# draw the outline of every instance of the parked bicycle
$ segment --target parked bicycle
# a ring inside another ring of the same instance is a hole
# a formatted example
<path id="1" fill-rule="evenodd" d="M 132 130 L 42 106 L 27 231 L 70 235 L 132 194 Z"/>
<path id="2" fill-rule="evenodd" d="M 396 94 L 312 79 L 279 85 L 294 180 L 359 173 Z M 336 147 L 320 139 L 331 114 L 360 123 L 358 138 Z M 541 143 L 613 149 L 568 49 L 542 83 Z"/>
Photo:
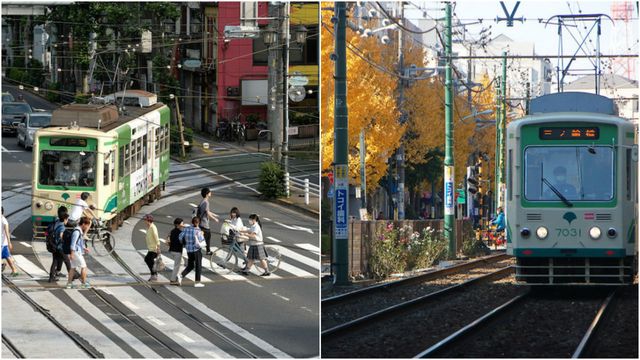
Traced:
<path id="1" fill-rule="evenodd" d="M 88 235 L 88 241 L 91 245 L 94 250 L 94 254 L 98 256 L 106 256 L 111 254 L 115 248 L 116 239 L 110 231 L 109 232 L 103 222 L 98 219 L 92 219 L 92 226 L 89 231 Z"/>
<path id="2" fill-rule="evenodd" d="M 239 114 L 235 121 L 231 123 L 231 131 L 233 135 L 233 140 L 237 141 L 241 146 L 244 146 L 246 139 L 246 127 L 242 121 L 240 121 L 240 116 Z"/>
<path id="3" fill-rule="evenodd" d="M 223 234 L 223 247 L 216 249 L 211 256 L 211 267 L 212 271 L 222 274 L 228 274 L 243 269 L 248 260 L 243 249 L 241 244 L 236 240 L 239 236 L 235 230 L 230 230 L 228 236 Z M 267 262 L 268 270 L 272 273 L 278 270 L 281 260 L 281 255 L 277 249 L 269 247 L 265 247 L 268 255 Z M 255 262 L 254 265 L 260 275 L 265 271 L 259 266 L 259 262 Z M 228 247 L 224 246 L 228 243 Z"/>
<path id="4" fill-rule="evenodd" d="M 225 120 L 220 120 L 216 128 L 215 134 L 217 139 L 221 141 L 228 141 L 230 140 L 232 135 L 231 132 L 231 126 L 229 122 Z"/>

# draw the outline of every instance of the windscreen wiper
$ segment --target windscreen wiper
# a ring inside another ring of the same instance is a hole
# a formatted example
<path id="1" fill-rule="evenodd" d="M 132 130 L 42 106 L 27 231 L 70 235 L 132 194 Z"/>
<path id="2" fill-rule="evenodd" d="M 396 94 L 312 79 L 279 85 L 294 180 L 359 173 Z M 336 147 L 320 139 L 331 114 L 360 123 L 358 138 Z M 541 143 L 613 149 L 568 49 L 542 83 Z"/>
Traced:
<path id="1" fill-rule="evenodd" d="M 568 207 L 572 207 L 573 205 L 561 192 L 550 183 L 547 179 L 543 177 L 542 179 L 543 183 L 547 185 Z"/>

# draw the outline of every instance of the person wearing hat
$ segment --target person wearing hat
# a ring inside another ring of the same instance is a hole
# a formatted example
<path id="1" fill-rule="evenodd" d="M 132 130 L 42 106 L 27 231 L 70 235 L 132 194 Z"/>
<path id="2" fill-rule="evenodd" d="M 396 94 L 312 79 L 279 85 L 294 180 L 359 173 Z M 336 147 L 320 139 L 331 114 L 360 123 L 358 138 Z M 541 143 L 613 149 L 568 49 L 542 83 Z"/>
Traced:
<path id="1" fill-rule="evenodd" d="M 155 260 L 160 254 L 160 244 L 157 227 L 153 222 L 154 220 L 152 214 L 148 214 L 143 217 L 148 228 L 146 234 L 146 241 L 148 252 L 145 258 L 145 262 L 149 268 L 151 275 L 148 281 L 158 281 L 157 272 L 153 268 Z"/>
<path id="2" fill-rule="evenodd" d="M 78 185 L 77 182 L 78 181 L 76 175 L 71 168 L 71 160 L 65 159 L 63 162 L 63 166 L 58 175 L 56 182 L 63 185 Z"/>

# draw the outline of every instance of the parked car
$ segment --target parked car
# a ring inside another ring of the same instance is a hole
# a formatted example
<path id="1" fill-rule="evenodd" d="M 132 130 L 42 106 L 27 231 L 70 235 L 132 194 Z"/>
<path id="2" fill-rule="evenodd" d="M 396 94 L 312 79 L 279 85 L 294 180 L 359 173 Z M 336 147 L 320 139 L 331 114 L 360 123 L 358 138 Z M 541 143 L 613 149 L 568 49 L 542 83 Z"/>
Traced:
<path id="1" fill-rule="evenodd" d="M 10 102 L 6 103 L 2 103 L 2 134 L 17 135 L 17 124 L 21 122 L 29 114 L 33 112 L 33 111 L 30 105 L 24 102 Z"/>
<path id="2" fill-rule="evenodd" d="M 33 112 L 35 113 L 28 114 L 22 122 L 18 124 L 17 133 L 17 139 L 18 145 L 22 146 L 26 149 L 33 149 L 34 134 L 37 129 L 49 126 L 51 122 L 51 118 L 52 114 L 43 112 Z"/>
<path id="3" fill-rule="evenodd" d="M 2 99 L 1 97 L 2 103 L 9 102 L 15 102 L 15 99 L 12 94 L 7 92 L 3 92 L 2 95 Z"/>

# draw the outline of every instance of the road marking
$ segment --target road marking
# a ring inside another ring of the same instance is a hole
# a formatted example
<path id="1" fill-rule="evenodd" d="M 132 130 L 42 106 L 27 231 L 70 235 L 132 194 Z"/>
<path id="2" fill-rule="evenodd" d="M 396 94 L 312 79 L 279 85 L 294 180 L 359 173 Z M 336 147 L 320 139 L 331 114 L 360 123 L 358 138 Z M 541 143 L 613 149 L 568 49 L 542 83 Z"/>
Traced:
<path id="1" fill-rule="evenodd" d="M 189 343 L 194 343 L 195 341 L 186 335 L 180 332 L 174 332 L 174 336 L 175 335 L 179 337 L 185 341 Z"/>
<path id="2" fill-rule="evenodd" d="M 282 299 L 286 301 L 290 301 L 290 299 L 279 294 L 274 292 L 274 293 L 271 294 Z"/>
<path id="3" fill-rule="evenodd" d="M 309 258 L 293 251 L 285 247 L 277 245 L 271 247 L 275 247 L 282 255 L 290 258 L 318 270 L 320 269 L 320 262 L 316 259 Z"/>
<path id="4" fill-rule="evenodd" d="M 19 150 L 10 150 L 6 148 L 3 145 L 2 147 L 2 152 L 10 153 L 14 153 L 23 152 Z M 14 157 L 15 159 L 15 156 L 11 156 Z"/>
<path id="5" fill-rule="evenodd" d="M 25 185 L 25 183 L 24 183 L 20 182 L 22 183 L 17 183 L 12 186 L 15 188 Z"/>
<path id="6" fill-rule="evenodd" d="M 21 245 L 22 243 L 22 245 L 30 248 L 33 247 L 29 244 L 25 242 L 20 242 Z M 16 237 L 12 235 L 12 238 L 14 238 Z"/>
<path id="7" fill-rule="evenodd" d="M 28 260 L 25 256 L 21 255 L 13 255 L 17 262 L 18 267 L 19 267 L 33 278 L 38 277 L 47 277 L 48 279 L 49 274 L 41 268 L 32 262 Z"/>
<path id="8" fill-rule="evenodd" d="M 246 280 L 246 282 L 256 287 L 262 288 L 263 286 L 256 283 L 250 280 Z"/>
<path id="9" fill-rule="evenodd" d="M 197 208 L 199 206 L 193 203 L 189 203 L 190 206 L 194 208 Z"/>
<path id="10" fill-rule="evenodd" d="M 166 325 L 166 324 L 157 318 L 153 316 L 147 316 L 147 319 L 151 321 L 160 326 L 162 326 Z"/>
<path id="11" fill-rule="evenodd" d="M 126 306 L 131 309 L 139 309 L 138 307 L 129 301 L 125 300 L 120 301 Z"/>
<path id="12" fill-rule="evenodd" d="M 279 266 L 279 271 L 281 270 L 292 274 L 299 277 L 316 277 L 319 275 L 315 275 L 303 270 L 289 264 L 283 261 L 282 260 Z"/>
<path id="13" fill-rule="evenodd" d="M 139 231 L 145 234 L 147 233 L 147 230 L 143 229 L 139 229 Z"/>
<path id="14" fill-rule="evenodd" d="M 320 248 L 312 244 L 307 243 L 303 243 L 301 244 L 295 244 L 295 246 L 299 247 L 305 250 L 315 253 L 319 255 L 320 253 Z"/>
<path id="15" fill-rule="evenodd" d="M 273 240 L 272 241 L 277 243 L 281 243 L 282 241 L 277 239 L 270 236 L 267 236 L 267 239 Z"/>
<path id="16" fill-rule="evenodd" d="M 275 223 L 283 227 L 288 229 L 300 231 L 304 231 L 310 233 L 310 234 L 314 234 L 314 232 L 310 229 L 295 225 L 287 225 L 276 221 Z"/>
<path id="17" fill-rule="evenodd" d="M 271 219 L 266 217 L 263 217 L 263 219 L 267 221 L 271 221 Z"/>

